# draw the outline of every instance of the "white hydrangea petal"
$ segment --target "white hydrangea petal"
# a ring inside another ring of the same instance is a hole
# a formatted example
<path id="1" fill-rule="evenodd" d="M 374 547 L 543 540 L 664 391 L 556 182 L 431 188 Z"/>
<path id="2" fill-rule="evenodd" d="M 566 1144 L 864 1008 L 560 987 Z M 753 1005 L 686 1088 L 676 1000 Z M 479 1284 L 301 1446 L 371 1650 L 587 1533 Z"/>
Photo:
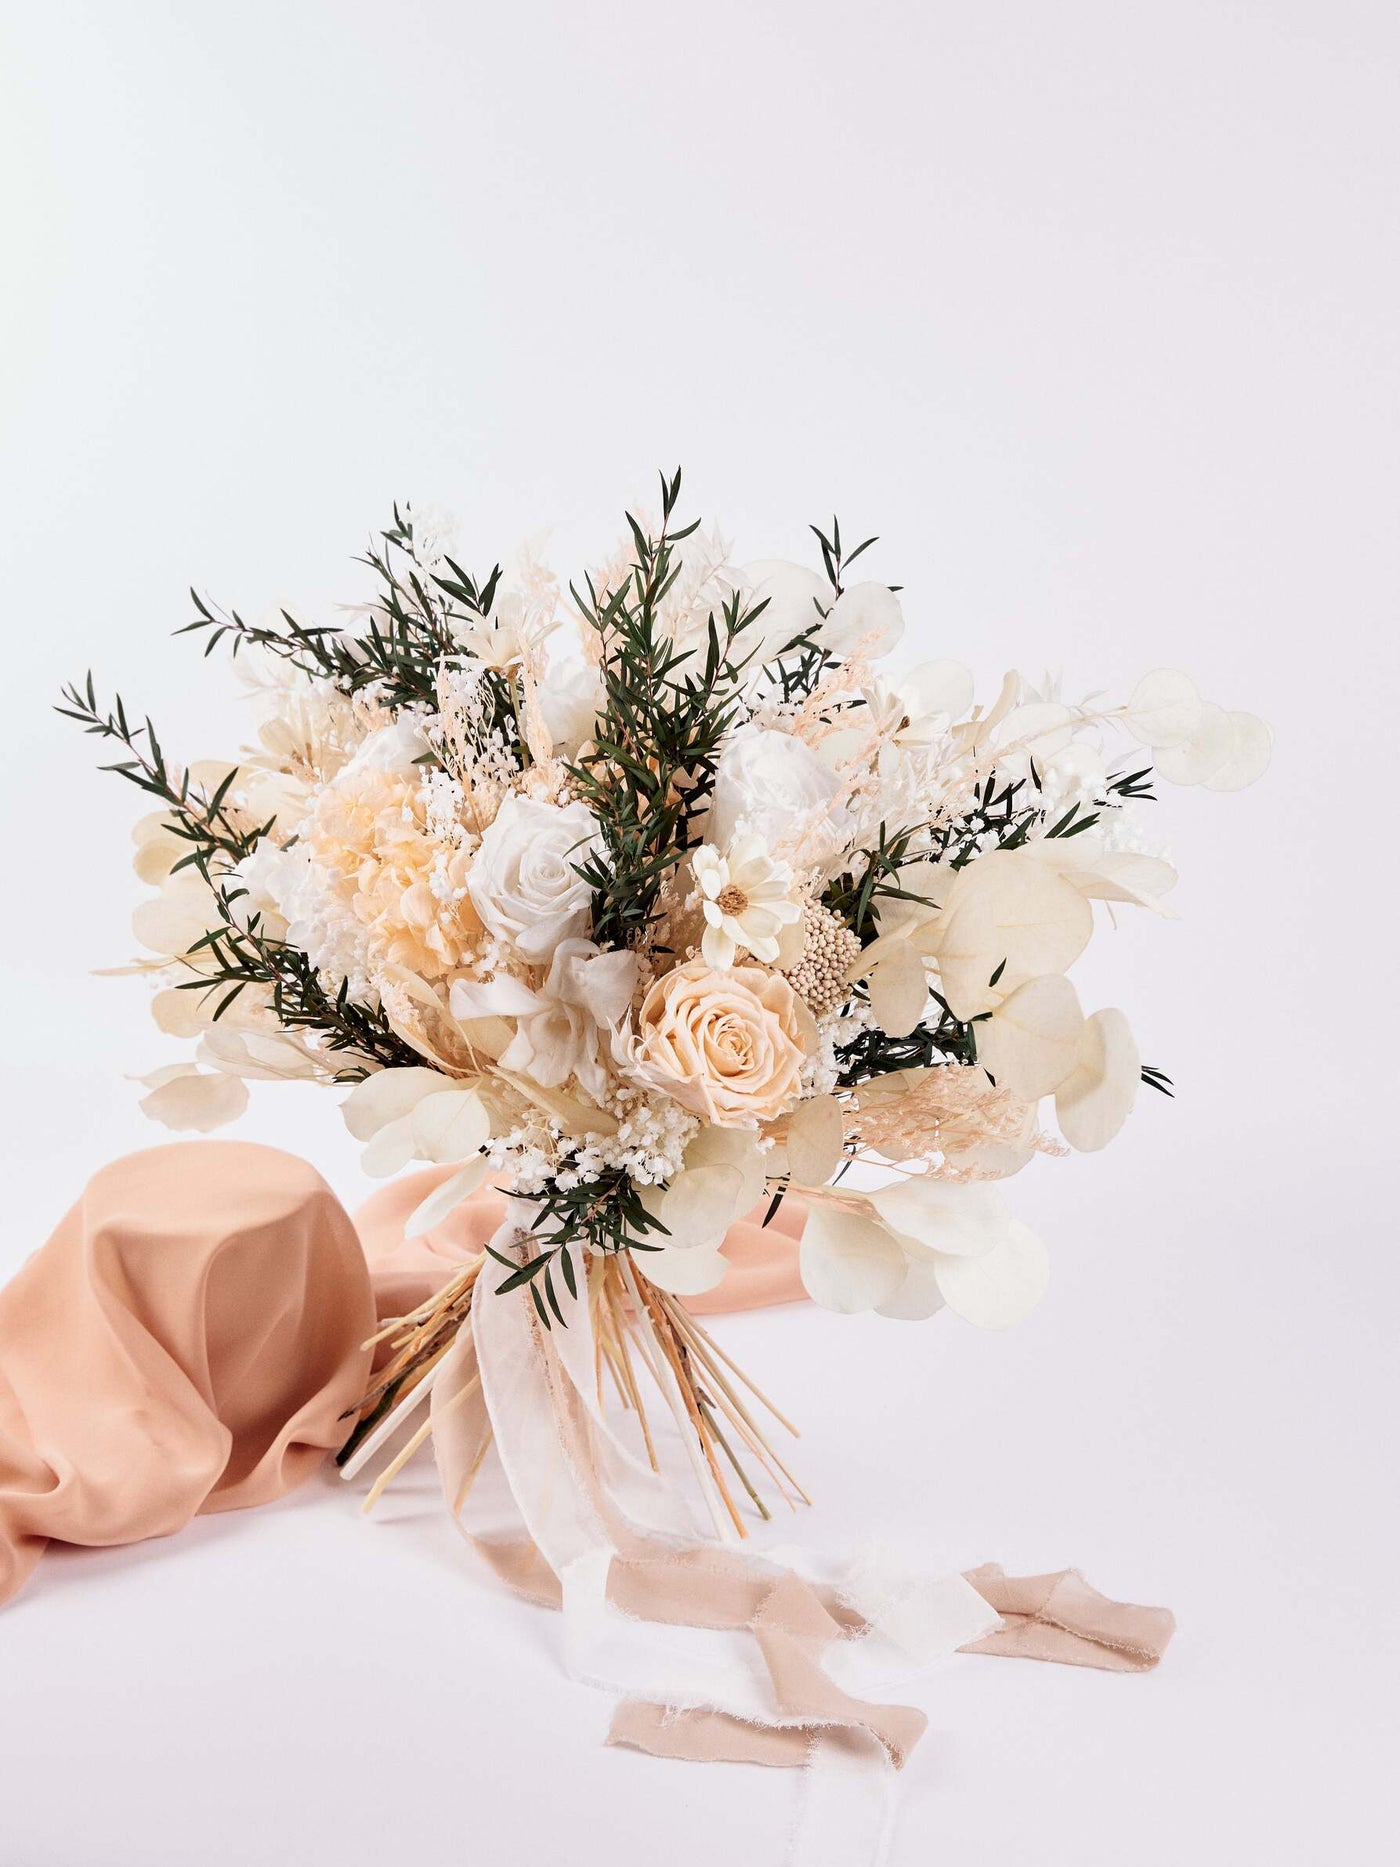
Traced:
<path id="1" fill-rule="evenodd" d="M 895 647 L 903 634 L 904 622 L 899 598 L 888 587 L 876 581 L 864 581 L 848 587 L 836 601 L 819 632 L 819 640 L 829 651 L 838 655 L 849 655 L 863 638 L 869 637 L 863 652 L 873 658 L 883 657 Z"/>
<path id="2" fill-rule="evenodd" d="M 200 1072 L 193 1065 L 175 1066 L 175 1073 L 159 1072 L 164 1079 L 142 1098 L 139 1106 L 148 1117 L 177 1132 L 207 1133 L 226 1125 L 239 1117 L 248 1105 L 248 1089 L 239 1078 L 225 1074 Z"/>
<path id="3" fill-rule="evenodd" d="M 1204 784 L 1224 767 L 1234 750 L 1234 736 L 1230 715 L 1213 703 L 1205 703 L 1196 727 L 1188 738 L 1171 747 L 1154 750 L 1154 767 L 1158 775 L 1172 783 L 1184 785 Z"/>
<path id="4" fill-rule="evenodd" d="M 1145 675 L 1136 685 L 1123 716 L 1128 731 L 1143 744 L 1157 750 L 1181 745 L 1198 729 L 1204 704 L 1194 681 L 1182 671 L 1171 669 L 1159 669 Z"/>
<path id="5" fill-rule="evenodd" d="M 947 1306 L 965 1320 L 978 1327 L 995 1330 L 1008 1328 L 1020 1322 L 1037 1305 L 1048 1283 L 1049 1267 L 1048 1255 L 1042 1240 L 1020 1221 L 1009 1219 L 1002 1238 L 990 1249 L 975 1256 L 939 1256 L 933 1263 L 938 1286 Z"/>
<path id="6" fill-rule="evenodd" d="M 491 1124 L 485 1105 L 477 1093 L 469 1089 L 444 1089 L 417 1102 L 409 1117 L 415 1152 L 422 1158 L 442 1164 L 465 1160 L 477 1153 L 490 1138 Z"/>
<path id="7" fill-rule="evenodd" d="M 1096 1151 L 1107 1145 L 1122 1127 L 1134 1104 L 1142 1075 L 1139 1051 L 1126 1016 L 1117 1008 L 1105 1008 L 1085 1021 L 1077 1066 L 1055 1092 L 1056 1115 L 1063 1136 L 1077 1151 Z"/>
<path id="8" fill-rule="evenodd" d="M 821 1095 L 802 1102 L 789 1119 L 786 1145 L 788 1165 L 792 1179 L 801 1185 L 817 1187 L 826 1185 L 844 1158 L 844 1125 L 840 1105 L 832 1095 Z"/>
<path id="9" fill-rule="evenodd" d="M 1074 985 L 1061 974 L 1047 974 L 1027 981 L 1010 994 L 988 1020 L 975 1026 L 979 1062 L 1001 1087 L 1032 1103 L 1053 1092 L 1076 1068 L 1084 1019 Z"/>
<path id="10" fill-rule="evenodd" d="M 441 1091 L 448 1080 L 438 1072 L 419 1065 L 385 1069 L 372 1073 L 354 1086 L 341 1107 L 346 1127 L 353 1138 L 366 1143 L 387 1124 L 406 1116 L 425 1096 Z"/>
<path id="11" fill-rule="evenodd" d="M 442 1181 L 412 1212 L 405 1223 L 404 1239 L 413 1239 L 434 1229 L 460 1204 L 479 1188 L 486 1178 L 488 1167 L 486 1160 L 479 1157 L 470 1161 Z"/>
<path id="12" fill-rule="evenodd" d="M 929 1001 L 928 983 L 923 959 L 913 943 L 902 940 L 895 943 L 870 975 L 869 994 L 871 1009 L 877 1024 L 890 1037 L 905 1037 L 919 1025 Z"/>
<path id="13" fill-rule="evenodd" d="M 905 1277 L 905 1254 L 897 1239 L 881 1224 L 854 1213 L 822 1204 L 811 1205 L 800 1241 L 799 1260 L 802 1281 L 812 1299 L 823 1307 L 842 1313 L 858 1313 L 892 1300 Z"/>
<path id="14" fill-rule="evenodd" d="M 1248 712 L 1233 711 L 1228 714 L 1231 731 L 1231 750 L 1224 762 L 1202 781 L 1205 789 L 1220 792 L 1232 791 L 1244 788 L 1263 776 L 1271 761 L 1273 738 L 1272 730 L 1264 720 Z"/>
<path id="15" fill-rule="evenodd" d="M 1003 1234 L 1010 1215 L 997 1189 L 985 1183 L 964 1184 L 923 1175 L 914 1176 L 865 1196 L 882 1221 L 906 1243 L 922 1252 L 974 1256 L 992 1247 Z"/>

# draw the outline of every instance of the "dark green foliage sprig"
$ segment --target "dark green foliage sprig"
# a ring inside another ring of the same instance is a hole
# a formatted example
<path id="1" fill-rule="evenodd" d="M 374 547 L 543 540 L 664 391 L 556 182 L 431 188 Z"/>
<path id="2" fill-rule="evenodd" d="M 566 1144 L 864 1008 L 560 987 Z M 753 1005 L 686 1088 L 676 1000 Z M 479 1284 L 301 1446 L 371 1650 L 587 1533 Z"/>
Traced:
<path id="1" fill-rule="evenodd" d="M 582 592 L 570 586 L 575 602 L 601 643 L 603 698 L 591 754 L 570 768 L 577 794 L 599 820 L 603 849 L 577 866 L 593 891 L 593 937 L 603 948 L 635 945 L 658 920 L 660 891 L 693 840 L 694 823 L 708 806 L 722 740 L 740 718 L 741 681 L 747 662 L 741 637 L 767 606 L 763 601 L 750 606 L 736 593 L 707 622 L 704 652 L 678 647 L 663 634 L 660 609 L 683 567 L 676 548 L 699 524 L 671 527 L 682 481 L 679 469 L 671 479 L 661 476 L 662 526 L 654 538 L 629 514 L 634 556 L 629 575 L 615 592 L 601 596 L 589 578 Z"/>
<path id="2" fill-rule="evenodd" d="M 539 1319 L 547 1330 L 554 1321 L 566 1324 L 554 1279 L 557 1270 L 570 1297 L 578 1297 L 578 1273 L 572 1254 L 575 1247 L 607 1254 L 661 1249 L 647 1234 L 669 1235 L 665 1226 L 646 1209 L 636 1186 L 621 1169 L 610 1169 L 597 1179 L 572 1188 L 549 1187 L 535 1198 L 539 1214 L 533 1231 L 521 1242 L 545 1247 L 521 1264 L 487 1244 L 486 1251 L 509 1272 L 496 1289 L 499 1295 L 527 1286 Z"/>
<path id="3" fill-rule="evenodd" d="M 1019 779 L 999 783 L 991 772 L 966 812 L 928 830 L 927 858 L 960 869 L 990 846 L 1002 850 L 1022 847 L 1037 830 L 1047 839 L 1069 839 L 1095 827 L 1112 797 L 1154 800 L 1149 767 L 1109 778 L 1097 808 L 1075 804 L 1046 828 L 1049 812 L 1040 800 L 1041 779 L 1032 760 L 1030 781 Z M 925 1067 L 938 1062 L 973 1063 L 977 1061 L 976 1022 L 957 1019 L 937 991 L 930 993 L 940 1013 L 936 1021 L 926 1020 L 907 1036 L 894 1038 L 876 1028 L 862 1032 L 838 1052 L 839 1082 L 847 1087 L 892 1070 Z M 836 878 L 823 897 L 824 904 L 847 921 L 865 946 L 878 936 L 877 910 L 880 900 L 921 900 L 898 883 L 899 871 L 909 859 L 915 831 L 903 831 L 891 838 L 881 824 L 875 849 L 865 852 L 859 872 Z M 1170 1096 L 1170 1079 L 1159 1070 L 1144 1068 L 1143 1081 Z M 995 984 L 1002 967 L 998 967 L 989 983 Z"/>
<path id="4" fill-rule="evenodd" d="M 171 834 L 190 845 L 172 866 L 172 872 L 195 867 L 210 889 L 211 902 L 221 924 L 208 931 L 184 956 L 197 963 L 199 972 L 176 988 L 207 993 L 224 988 L 212 1015 L 217 1021 L 249 985 L 269 988 L 274 1014 L 283 1027 L 321 1031 L 330 1050 L 347 1053 L 347 1066 L 338 1079 L 353 1082 L 374 1065 L 418 1064 L 420 1057 L 395 1034 L 381 1011 L 350 1003 L 345 982 L 334 993 L 321 981 L 305 952 L 265 933 L 259 915 L 239 916 L 234 909 L 247 893 L 231 875 L 273 826 L 245 821 L 227 802 L 236 767 L 209 793 L 191 782 L 188 772 L 171 769 L 149 718 L 134 724 L 119 695 L 106 711 L 99 705 L 90 672 L 83 686 L 65 686 L 59 713 L 80 723 L 87 732 L 121 745 L 127 756 L 105 768 L 124 777 L 163 806 Z"/>
<path id="5" fill-rule="evenodd" d="M 279 628 L 250 623 L 235 611 L 218 612 L 192 589 L 197 616 L 176 633 L 204 633 L 206 656 L 226 639 L 234 656 L 244 646 L 255 645 L 290 662 L 306 674 L 330 680 L 349 696 L 369 691 L 391 710 L 416 704 L 436 710 L 438 673 L 442 666 L 472 659 L 456 637 L 455 626 L 489 620 L 501 576 L 499 564 L 481 584 L 448 556 L 446 574 L 426 574 L 413 558 L 413 520 L 395 505 L 392 524 L 360 561 L 374 571 L 380 587 L 362 634 L 326 625 L 305 625 L 283 610 Z M 502 730 L 508 744 L 519 742 L 511 685 L 501 672 L 484 669 L 481 680 L 492 701 L 492 725 Z"/>

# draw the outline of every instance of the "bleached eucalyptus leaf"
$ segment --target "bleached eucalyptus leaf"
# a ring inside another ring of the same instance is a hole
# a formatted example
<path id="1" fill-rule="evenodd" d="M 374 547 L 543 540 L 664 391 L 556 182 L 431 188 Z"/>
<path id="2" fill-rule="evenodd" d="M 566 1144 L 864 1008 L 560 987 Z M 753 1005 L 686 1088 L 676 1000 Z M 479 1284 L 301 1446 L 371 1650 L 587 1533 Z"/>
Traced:
<path id="1" fill-rule="evenodd" d="M 486 1178 L 489 1164 L 479 1155 L 445 1178 L 412 1212 L 405 1223 L 404 1239 L 411 1239 L 428 1233 L 439 1224 L 460 1204 L 479 1188 Z"/>
<path id="2" fill-rule="evenodd" d="M 1091 866 L 1074 870 L 1068 877 L 1086 898 L 1132 903 L 1171 917 L 1163 899 L 1177 884 L 1178 874 L 1174 866 L 1164 859 L 1132 851 L 1103 851 L 1097 855 Z"/>
<path id="3" fill-rule="evenodd" d="M 687 1171 L 695 1168 L 723 1166 L 738 1172 L 741 1178 L 740 1201 L 735 1216 L 740 1216 L 762 1197 L 766 1176 L 766 1158 L 759 1145 L 759 1136 L 755 1130 L 708 1125 L 700 1128 L 687 1144 L 683 1156 L 684 1167 Z"/>
<path id="4" fill-rule="evenodd" d="M 1067 878 L 1028 849 L 995 850 L 976 858 L 961 871 L 938 934 L 937 957 L 943 992 L 954 1015 L 967 1020 L 993 1007 L 999 998 L 1031 977 L 1067 971 L 1084 949 L 1093 931 L 1093 914 L 1089 903 Z M 996 988 L 989 982 L 999 966 L 1002 970 Z"/>
<path id="5" fill-rule="evenodd" d="M 1032 1103 L 1053 1092 L 1076 1068 L 1084 1019 L 1075 988 L 1063 974 L 1051 973 L 1028 980 L 1009 995 L 989 1019 L 976 1025 L 978 1060 L 1001 1087 Z"/>
<path id="6" fill-rule="evenodd" d="M 892 1296 L 877 1306 L 877 1314 L 890 1319 L 918 1321 L 924 1320 L 945 1306 L 938 1284 L 935 1258 L 929 1257 L 906 1258 L 904 1279 Z"/>
<path id="7" fill-rule="evenodd" d="M 1120 1130 L 1133 1106 L 1141 1079 L 1141 1062 L 1138 1048 L 1125 1014 L 1114 1007 L 1098 1011 L 1085 1021 L 1076 1068 L 1055 1093 L 1056 1116 L 1063 1136 L 1077 1151 L 1096 1151 L 1107 1145 Z"/>
<path id="8" fill-rule="evenodd" d="M 417 1066 L 384 1069 L 373 1073 L 354 1086 L 341 1106 L 346 1127 L 353 1138 L 366 1143 L 385 1125 L 407 1115 L 425 1096 L 441 1091 L 450 1080 L 437 1071 Z"/>
<path id="9" fill-rule="evenodd" d="M 743 567 L 742 575 L 748 587 L 748 605 L 751 609 L 761 601 L 767 605 L 751 628 L 761 633 L 762 647 L 758 652 L 761 656 L 777 652 L 800 635 L 820 626 L 823 612 L 831 606 L 833 592 L 827 579 L 808 567 L 787 560 L 760 560 Z M 751 642 L 741 653 L 755 646 Z"/>
<path id="10" fill-rule="evenodd" d="M 409 1117 L 415 1153 L 421 1158 L 442 1164 L 465 1160 L 477 1153 L 490 1137 L 490 1119 L 484 1104 L 473 1089 L 445 1088 L 418 1101 Z"/>
<path id="11" fill-rule="evenodd" d="M 1011 1218 L 996 1245 L 978 1255 L 959 1257 L 940 1255 L 933 1264 L 938 1286 L 947 1306 L 965 1320 L 981 1328 L 997 1330 L 1017 1325 L 1037 1305 L 1048 1283 L 1049 1269 L 1048 1255 L 1042 1241 L 1021 1222 Z"/>
<path id="12" fill-rule="evenodd" d="M 1194 681 L 1182 671 L 1171 669 L 1158 669 L 1147 674 L 1137 683 L 1124 714 L 1124 726 L 1142 743 L 1156 750 L 1178 746 L 1185 742 L 1198 727 L 1204 704 Z"/>
<path id="13" fill-rule="evenodd" d="M 1154 754 L 1154 767 L 1158 775 L 1169 782 L 1184 785 L 1204 784 L 1224 768 L 1234 749 L 1234 738 L 1230 715 L 1213 703 L 1205 703 L 1197 725 L 1188 738 L 1169 748 L 1157 749 Z"/>
<path id="14" fill-rule="evenodd" d="M 819 630 L 819 640 L 830 652 L 842 656 L 850 655 L 865 637 L 862 653 L 873 658 L 885 656 L 895 647 L 903 634 L 904 622 L 899 598 L 885 585 L 876 581 L 864 581 L 848 587 L 836 601 Z"/>
<path id="15" fill-rule="evenodd" d="M 388 1177 L 398 1172 L 415 1157 L 415 1151 L 411 1115 L 406 1114 L 379 1127 L 367 1144 L 361 1156 L 361 1169 L 372 1178 Z"/>
<path id="16" fill-rule="evenodd" d="M 1224 762 L 1202 781 L 1205 789 L 1221 792 L 1243 789 L 1260 778 L 1268 768 L 1272 755 L 1273 733 L 1267 722 L 1249 712 L 1233 711 L 1228 714 L 1231 731 L 1231 749 Z"/>
<path id="17" fill-rule="evenodd" d="M 870 976 L 868 991 L 872 1013 L 878 1026 L 890 1037 L 905 1037 L 918 1026 L 928 1003 L 929 994 L 924 961 L 912 943 L 903 940 L 897 942 Z"/>
<path id="18" fill-rule="evenodd" d="M 218 907 L 208 883 L 193 869 L 185 869 L 168 877 L 159 894 L 139 904 L 132 914 L 132 929 L 138 941 L 153 952 L 173 956 L 183 955 L 212 928 L 222 924 Z"/>
<path id="19" fill-rule="evenodd" d="M 229 1124 L 244 1112 L 248 1101 L 247 1086 L 238 1078 L 225 1074 L 200 1072 L 192 1065 L 175 1066 L 174 1072 L 159 1072 L 163 1079 L 141 1101 L 139 1106 L 148 1117 L 175 1131 L 207 1133 Z"/>
<path id="20" fill-rule="evenodd" d="M 693 1248 L 676 1247 L 650 1233 L 647 1242 L 661 1248 L 637 1253 L 635 1261 L 643 1276 L 658 1287 L 676 1296 L 699 1295 L 721 1283 L 728 1264 L 718 1245 L 700 1245 Z"/>
<path id="21" fill-rule="evenodd" d="M 800 1273 L 809 1295 L 821 1306 L 845 1314 L 873 1309 L 892 1299 L 905 1280 L 905 1254 L 897 1239 L 880 1223 L 845 1210 L 814 1202 L 808 1213 L 799 1248 Z"/>
<path id="22" fill-rule="evenodd" d="M 686 1168 L 673 1177 L 659 1201 L 657 1211 L 673 1245 L 682 1249 L 721 1244 L 730 1226 L 752 1202 L 746 1198 L 744 1175 L 735 1166 L 717 1165 Z"/>
<path id="23" fill-rule="evenodd" d="M 975 694 L 975 682 L 971 671 L 964 663 L 951 659 L 937 659 L 919 665 L 899 676 L 897 684 L 900 693 L 909 696 L 925 714 L 946 714 L 951 722 L 960 719 L 971 707 Z"/>
<path id="24" fill-rule="evenodd" d="M 789 1120 L 786 1145 L 789 1170 L 792 1178 L 800 1185 L 818 1187 L 826 1185 L 844 1158 L 844 1127 L 841 1108 L 835 1097 L 824 1094 L 800 1103 Z"/>
<path id="25" fill-rule="evenodd" d="M 995 1188 L 984 1183 L 962 1183 L 935 1178 L 925 1174 L 911 1177 L 865 1196 L 879 1217 L 904 1242 L 920 1251 L 962 1256 L 975 1255 L 990 1248 L 1002 1234 L 1009 1218 L 1005 1203 Z"/>

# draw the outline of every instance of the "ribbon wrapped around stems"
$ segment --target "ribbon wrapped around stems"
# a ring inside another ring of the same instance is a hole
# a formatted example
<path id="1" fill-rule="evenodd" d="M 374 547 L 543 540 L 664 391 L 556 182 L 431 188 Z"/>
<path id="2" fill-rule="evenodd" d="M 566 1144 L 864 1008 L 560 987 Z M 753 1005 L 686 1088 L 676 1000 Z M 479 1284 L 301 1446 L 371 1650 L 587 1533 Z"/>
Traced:
<path id="1" fill-rule="evenodd" d="M 865 1696 L 886 1676 L 959 1648 L 1133 1671 L 1154 1666 L 1173 1630 L 1169 1612 L 1109 1602 L 1074 1572 L 1012 1579 L 994 1567 L 928 1579 L 899 1574 L 877 1553 L 829 1575 L 699 1538 L 684 1500 L 619 1440 L 598 1400 L 589 1286 L 570 1299 L 567 1329 L 541 1330 L 525 1290 L 479 1302 L 435 1372 L 430 1400 L 434 1445 L 449 1509 L 478 1552 L 508 1587 L 563 1611 L 569 1670 L 623 1695 L 609 1740 L 670 1756 L 808 1766 L 809 1793 L 794 1850 L 803 1867 L 878 1859 L 891 1779 L 924 1729 L 920 1711 Z M 131 1155 L 100 1171 L 50 1239 L 0 1294 L 0 1602 L 24 1583 L 49 1539 L 103 1546 L 171 1533 L 198 1513 L 257 1504 L 292 1490 L 346 1437 L 345 1418 L 369 1383 L 376 1318 L 406 1314 L 492 1241 L 508 1255 L 530 1213 L 486 1191 L 425 1239 L 403 1243 L 401 1222 L 444 1168 L 397 1182 L 370 1201 L 355 1225 L 313 1168 L 279 1151 L 237 1142 L 186 1142 Z M 795 1260 L 801 1213 L 788 1213 L 779 1232 L 746 1220 L 725 1243 L 733 1269 L 706 1307 L 738 1308 L 800 1296 Z"/>

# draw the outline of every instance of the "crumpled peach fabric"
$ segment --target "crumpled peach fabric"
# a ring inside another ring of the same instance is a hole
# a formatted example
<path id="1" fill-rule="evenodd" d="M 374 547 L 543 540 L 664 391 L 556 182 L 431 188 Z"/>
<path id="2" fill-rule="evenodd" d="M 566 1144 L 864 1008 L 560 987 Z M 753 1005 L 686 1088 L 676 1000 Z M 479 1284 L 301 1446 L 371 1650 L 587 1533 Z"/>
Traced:
<path id="1" fill-rule="evenodd" d="M 103 1547 L 172 1533 L 197 1514 L 265 1502 L 291 1491 L 346 1434 L 343 1415 L 365 1391 L 371 1358 L 364 1345 L 381 1317 L 403 1314 L 436 1291 L 500 1227 L 505 1196 L 485 1187 L 427 1237 L 404 1241 L 404 1220 L 451 1167 L 404 1175 L 372 1196 L 354 1221 L 308 1163 L 269 1147 L 229 1141 L 186 1141 L 138 1152 L 99 1171 L 48 1242 L 0 1293 L 0 1604 L 23 1584 L 50 1539 Z M 738 1309 L 802 1296 L 795 1260 L 801 1215 L 783 1211 L 766 1236 L 754 1216 L 735 1227 L 725 1247 L 735 1266 L 722 1288 L 693 1307 Z"/>
<path id="2" fill-rule="evenodd" d="M 0 1293 L 0 1602 L 22 1585 L 50 1539 L 102 1547 L 175 1532 L 196 1514 L 266 1502 L 296 1487 L 345 1436 L 342 1414 L 365 1390 L 375 1312 L 365 1261 L 352 1221 L 310 1165 L 278 1150 L 233 1142 L 185 1142 L 136 1153 L 100 1170 L 46 1244 Z"/>

